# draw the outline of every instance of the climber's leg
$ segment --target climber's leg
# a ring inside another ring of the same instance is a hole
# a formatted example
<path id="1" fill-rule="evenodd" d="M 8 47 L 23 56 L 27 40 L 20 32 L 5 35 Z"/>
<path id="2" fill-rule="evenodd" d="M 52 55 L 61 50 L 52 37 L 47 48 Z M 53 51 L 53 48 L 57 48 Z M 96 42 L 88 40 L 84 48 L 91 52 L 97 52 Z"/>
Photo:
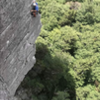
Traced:
<path id="1" fill-rule="evenodd" d="M 34 17 L 36 17 L 36 10 L 34 10 L 33 13 Z"/>
<path id="2" fill-rule="evenodd" d="M 38 15 L 38 11 L 36 11 L 36 15 Z"/>
<path id="3" fill-rule="evenodd" d="M 39 12 L 35 10 L 31 10 L 31 16 L 32 14 L 35 18 L 36 16 L 38 13 Z"/>

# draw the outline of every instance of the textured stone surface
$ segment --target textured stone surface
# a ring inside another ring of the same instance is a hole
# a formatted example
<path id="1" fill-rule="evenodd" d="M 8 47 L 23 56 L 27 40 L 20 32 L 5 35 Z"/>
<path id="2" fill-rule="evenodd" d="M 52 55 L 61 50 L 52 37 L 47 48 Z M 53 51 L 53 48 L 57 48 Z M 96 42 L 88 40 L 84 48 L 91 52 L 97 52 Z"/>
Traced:
<path id="1" fill-rule="evenodd" d="M 14 95 L 16 90 L 23 79 L 27 73 L 33 66 L 36 61 L 35 56 L 35 41 L 40 32 L 41 24 L 40 19 L 40 15 L 38 14 L 39 15 L 35 18 L 34 18 L 30 15 L 31 5 L 32 0 L 0 0 L 0 100 L 7 100 L 7 94 L 8 96 L 12 96 Z M 4 95 L 6 96 L 3 96 Z"/>
<path id="2" fill-rule="evenodd" d="M 6 85 L 0 77 L 0 100 L 8 100 L 8 94 L 7 90 Z"/>

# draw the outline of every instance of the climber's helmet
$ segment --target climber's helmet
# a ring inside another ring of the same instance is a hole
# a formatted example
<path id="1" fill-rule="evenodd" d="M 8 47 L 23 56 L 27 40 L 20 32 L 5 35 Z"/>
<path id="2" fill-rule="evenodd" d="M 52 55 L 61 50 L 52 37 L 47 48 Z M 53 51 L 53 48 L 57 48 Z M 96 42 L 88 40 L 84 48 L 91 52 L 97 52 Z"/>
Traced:
<path id="1" fill-rule="evenodd" d="M 36 3 L 33 3 L 33 6 L 36 6 Z"/>

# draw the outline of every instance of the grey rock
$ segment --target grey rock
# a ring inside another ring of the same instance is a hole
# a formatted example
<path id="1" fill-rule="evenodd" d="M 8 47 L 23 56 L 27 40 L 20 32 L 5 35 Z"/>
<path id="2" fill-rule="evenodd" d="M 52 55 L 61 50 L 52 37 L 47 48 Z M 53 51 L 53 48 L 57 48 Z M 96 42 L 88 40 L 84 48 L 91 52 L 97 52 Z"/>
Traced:
<path id="1" fill-rule="evenodd" d="M 0 0 L 0 100 L 17 100 L 14 96 L 15 93 L 18 87 L 28 72 L 34 65 L 36 61 L 35 56 L 36 49 L 35 45 L 35 41 L 40 32 L 41 26 L 40 18 L 40 14 L 38 14 L 35 18 L 30 15 L 31 5 L 32 0 Z"/>

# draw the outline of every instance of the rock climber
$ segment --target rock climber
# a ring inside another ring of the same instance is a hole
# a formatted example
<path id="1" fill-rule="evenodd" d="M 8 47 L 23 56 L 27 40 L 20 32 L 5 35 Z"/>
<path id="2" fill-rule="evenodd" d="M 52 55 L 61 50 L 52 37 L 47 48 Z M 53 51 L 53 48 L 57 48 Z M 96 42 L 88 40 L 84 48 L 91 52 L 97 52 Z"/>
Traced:
<path id="1" fill-rule="evenodd" d="M 34 17 L 36 17 L 36 13 L 37 15 L 39 10 L 38 3 L 35 1 L 37 0 L 33 0 L 32 4 L 32 8 L 31 13 Z"/>

